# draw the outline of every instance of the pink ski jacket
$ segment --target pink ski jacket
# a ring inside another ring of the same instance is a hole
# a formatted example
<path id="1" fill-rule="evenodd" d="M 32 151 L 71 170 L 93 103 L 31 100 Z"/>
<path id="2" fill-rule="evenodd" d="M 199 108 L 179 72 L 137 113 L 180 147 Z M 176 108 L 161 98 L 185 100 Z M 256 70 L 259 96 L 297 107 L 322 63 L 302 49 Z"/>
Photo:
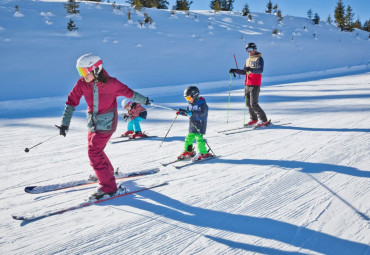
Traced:
<path id="1" fill-rule="evenodd" d="M 109 78 L 107 84 L 99 82 L 98 83 L 92 82 L 88 83 L 82 78 L 79 79 L 70 93 L 66 102 L 66 108 L 62 120 L 62 125 L 69 126 L 72 115 L 71 111 L 74 111 L 75 107 L 79 105 L 81 97 L 84 96 L 88 106 L 87 109 L 87 125 L 91 132 L 112 133 L 116 130 L 118 117 L 117 108 L 117 102 L 116 98 L 119 96 L 123 96 L 129 98 L 133 98 L 135 92 L 126 85 L 122 83 L 115 78 L 109 76 L 107 72 L 103 68 L 104 75 Z"/>

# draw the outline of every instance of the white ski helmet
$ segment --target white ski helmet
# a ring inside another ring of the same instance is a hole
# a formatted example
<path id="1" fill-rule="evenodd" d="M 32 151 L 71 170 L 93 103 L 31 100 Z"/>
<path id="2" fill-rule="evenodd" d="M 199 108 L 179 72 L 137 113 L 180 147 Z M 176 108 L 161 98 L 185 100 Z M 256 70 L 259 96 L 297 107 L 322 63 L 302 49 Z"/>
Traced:
<path id="1" fill-rule="evenodd" d="M 128 99 L 124 99 L 124 101 L 123 99 L 121 104 L 124 109 L 127 105 L 128 106 L 132 104 L 132 101 Z"/>
<path id="2" fill-rule="evenodd" d="M 82 56 L 77 60 L 76 67 L 80 75 L 80 76 L 84 77 L 88 74 L 93 71 L 94 72 L 94 76 L 97 77 L 98 75 L 102 70 L 103 63 L 102 62 L 101 58 L 95 54 L 91 53 Z"/>

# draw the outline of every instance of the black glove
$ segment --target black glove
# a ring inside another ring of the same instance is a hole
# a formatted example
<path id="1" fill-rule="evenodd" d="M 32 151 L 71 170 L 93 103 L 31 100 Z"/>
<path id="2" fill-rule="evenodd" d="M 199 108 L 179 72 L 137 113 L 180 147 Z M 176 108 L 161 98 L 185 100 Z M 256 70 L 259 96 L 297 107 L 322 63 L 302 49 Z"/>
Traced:
<path id="1" fill-rule="evenodd" d="M 128 120 L 129 116 L 128 114 L 121 114 L 121 116 L 126 122 Z"/>
<path id="2" fill-rule="evenodd" d="M 230 68 L 229 73 L 231 73 L 235 74 L 235 69 L 231 69 Z"/>
<path id="3" fill-rule="evenodd" d="M 145 104 L 146 105 L 152 105 L 150 104 L 154 101 L 153 100 L 149 100 L 148 96 Z"/>
<path id="4" fill-rule="evenodd" d="M 246 67 L 245 70 L 247 72 L 249 72 L 253 69 L 250 67 Z"/>
<path id="5" fill-rule="evenodd" d="M 178 114 L 179 114 L 183 116 L 189 116 L 187 114 L 187 110 L 181 109 L 180 109 L 175 113 Z"/>
<path id="6" fill-rule="evenodd" d="M 69 127 L 61 125 L 63 126 L 60 126 L 54 125 L 59 129 L 60 133 L 61 136 L 62 134 L 65 138 L 66 135 L 66 131 L 70 128 Z"/>

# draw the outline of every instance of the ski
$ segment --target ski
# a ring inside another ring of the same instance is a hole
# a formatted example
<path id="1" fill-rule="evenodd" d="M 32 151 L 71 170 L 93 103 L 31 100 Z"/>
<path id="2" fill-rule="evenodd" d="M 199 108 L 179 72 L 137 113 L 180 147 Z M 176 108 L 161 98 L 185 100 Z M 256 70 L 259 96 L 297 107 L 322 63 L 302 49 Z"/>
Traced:
<path id="1" fill-rule="evenodd" d="M 103 202 L 117 198 L 133 194 L 152 189 L 163 186 L 168 184 L 168 182 L 163 183 L 147 187 L 121 194 L 112 196 L 107 198 L 103 198 L 99 200 L 90 201 L 79 204 L 75 206 L 70 207 L 52 212 L 46 212 L 41 214 L 35 215 L 28 215 L 30 216 L 24 215 L 25 216 L 17 215 L 12 215 L 12 218 L 16 220 L 28 221 L 41 219 L 47 217 L 55 215 L 74 210 L 79 209 L 99 203 Z"/>
<path id="2" fill-rule="evenodd" d="M 181 169 L 188 166 L 199 163 L 214 159 L 219 157 L 220 156 L 213 155 L 210 157 L 208 157 L 200 160 L 194 161 L 193 160 L 185 164 L 178 166 L 173 166 L 177 169 Z"/>
<path id="3" fill-rule="evenodd" d="M 130 137 L 117 137 L 113 139 L 110 140 L 110 143 L 113 144 L 125 142 L 136 140 L 139 140 L 149 138 L 154 138 L 158 136 L 146 136 L 144 137 L 138 137 L 134 138 Z"/>
<path id="4" fill-rule="evenodd" d="M 227 133 L 231 131 L 242 130 L 256 129 L 259 128 L 254 126 L 248 125 L 245 124 L 243 127 L 234 128 L 228 129 L 217 131 L 215 131 L 215 132 L 223 134 Z M 273 123 L 271 122 L 271 118 L 269 121 L 269 125 L 274 125 L 276 123 L 280 123 L 280 121 L 277 121 Z M 292 123 L 286 123 L 285 125 L 290 124 Z M 283 125 L 285 124 L 281 124 Z"/>
<path id="5" fill-rule="evenodd" d="M 245 129 L 250 129 L 254 127 L 252 126 L 243 126 L 245 127 L 241 127 L 229 129 L 224 130 L 216 131 L 215 132 L 223 134 L 227 132 L 238 130 Z"/>
<path id="6" fill-rule="evenodd" d="M 276 125 L 273 123 L 269 124 L 268 126 L 258 127 L 248 128 L 250 129 L 239 130 L 232 132 L 222 133 L 225 135 L 229 135 L 236 134 L 244 132 L 252 131 L 257 130 L 262 130 L 262 129 L 274 127 L 275 126 L 273 125 L 278 126 L 290 125 L 292 123 L 288 122 L 290 123 L 284 123 Z"/>
<path id="7" fill-rule="evenodd" d="M 89 180 L 84 180 L 74 181 L 56 184 L 46 185 L 35 186 L 31 186 L 25 187 L 25 192 L 33 194 L 45 193 L 48 192 L 61 190 L 70 188 L 74 188 L 87 185 L 96 184 L 98 183 L 97 179 L 93 177 L 90 176 Z M 120 180 L 123 179 L 143 176 L 157 173 L 161 170 L 158 168 L 154 168 L 152 169 L 148 169 L 146 170 L 133 172 L 124 174 L 117 171 L 115 174 L 116 180 Z"/>
<path id="8" fill-rule="evenodd" d="M 178 162 L 186 161 L 186 162 L 191 160 L 193 158 L 188 158 L 186 159 L 178 159 L 164 163 L 160 163 L 161 165 L 165 167 L 169 165 L 171 165 Z"/>

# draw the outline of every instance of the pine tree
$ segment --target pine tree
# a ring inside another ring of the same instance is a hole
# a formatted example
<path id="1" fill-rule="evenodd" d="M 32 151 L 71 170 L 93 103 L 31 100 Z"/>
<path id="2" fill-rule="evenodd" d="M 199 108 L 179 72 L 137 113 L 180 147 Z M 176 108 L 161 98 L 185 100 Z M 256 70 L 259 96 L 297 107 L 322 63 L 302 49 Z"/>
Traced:
<path id="1" fill-rule="evenodd" d="M 320 21 L 320 18 L 318 14 L 316 13 L 315 13 L 313 21 L 315 25 L 318 25 Z"/>
<path id="2" fill-rule="evenodd" d="M 345 7 L 342 1 L 343 0 L 338 0 L 337 5 L 335 9 L 334 16 L 334 21 L 341 30 L 343 31 L 345 27 Z"/>
<path id="3" fill-rule="evenodd" d="M 243 8 L 242 12 L 242 16 L 247 16 L 250 12 L 249 8 L 248 3 L 246 3 Z"/>
<path id="4" fill-rule="evenodd" d="M 175 6 L 173 6 L 173 10 L 188 10 L 190 9 L 190 5 L 194 2 L 193 1 L 183 0 L 177 0 Z"/>
<path id="5" fill-rule="evenodd" d="M 348 6 L 346 10 L 345 21 L 345 30 L 350 31 L 350 32 L 353 31 L 353 18 L 354 14 L 352 9 L 348 4 Z"/>
<path id="6" fill-rule="evenodd" d="M 313 13 L 311 9 L 309 9 L 307 13 L 307 17 L 310 19 L 312 19 L 312 17 Z"/>
<path id="7" fill-rule="evenodd" d="M 65 8 L 67 13 L 70 14 L 77 14 L 81 11 L 78 10 L 79 6 L 79 2 L 78 4 L 75 0 L 69 0 L 67 1 L 69 2 L 64 4 L 64 8 Z"/>
<path id="8" fill-rule="evenodd" d="M 140 0 L 132 0 L 130 4 L 131 4 L 132 8 L 133 6 L 135 10 L 140 11 L 143 7 L 143 6 Z"/>
<path id="9" fill-rule="evenodd" d="M 215 11 L 221 11 L 219 10 L 226 11 L 232 11 L 233 7 L 233 2 L 236 0 L 212 0 L 210 3 L 210 8 L 214 10 Z"/>
<path id="10" fill-rule="evenodd" d="M 127 2 L 132 6 L 136 6 L 135 9 L 140 9 L 143 7 L 149 8 L 153 8 L 154 7 L 160 9 L 167 9 L 168 3 L 169 5 L 168 1 L 164 0 L 128 0 Z M 140 5 L 141 7 L 139 7 Z"/>
<path id="11" fill-rule="evenodd" d="M 330 24 L 332 24 L 333 21 L 329 13 L 327 20 L 327 23 Z"/>
<path id="12" fill-rule="evenodd" d="M 70 19 L 70 20 L 67 24 L 67 30 L 72 32 L 73 31 L 77 31 L 78 29 L 78 27 L 77 27 L 72 19 Z"/>
<path id="13" fill-rule="evenodd" d="M 353 24 L 353 28 L 362 29 L 362 25 L 360 20 L 358 17 L 357 19 Z"/>
<path id="14" fill-rule="evenodd" d="M 277 14 L 278 10 L 278 6 L 276 3 L 273 7 L 273 13 L 276 14 Z"/>
<path id="15" fill-rule="evenodd" d="M 269 0 L 269 1 L 266 6 L 267 8 L 268 9 L 264 11 L 267 13 L 271 13 L 272 11 L 273 5 L 271 1 L 272 0 Z"/>
<path id="16" fill-rule="evenodd" d="M 364 23 L 363 28 L 362 26 L 362 30 L 367 31 L 369 32 L 370 30 L 370 20 L 368 21 L 367 19 Z"/>
<path id="17" fill-rule="evenodd" d="M 283 19 L 281 10 L 278 10 L 277 12 L 278 22 L 280 23 Z"/>

